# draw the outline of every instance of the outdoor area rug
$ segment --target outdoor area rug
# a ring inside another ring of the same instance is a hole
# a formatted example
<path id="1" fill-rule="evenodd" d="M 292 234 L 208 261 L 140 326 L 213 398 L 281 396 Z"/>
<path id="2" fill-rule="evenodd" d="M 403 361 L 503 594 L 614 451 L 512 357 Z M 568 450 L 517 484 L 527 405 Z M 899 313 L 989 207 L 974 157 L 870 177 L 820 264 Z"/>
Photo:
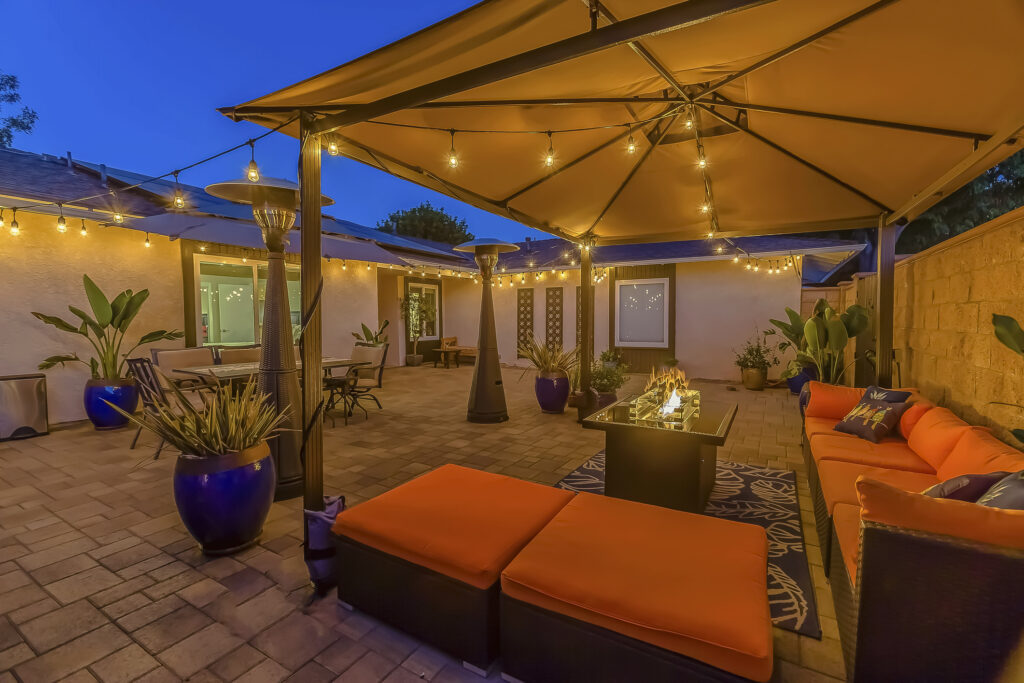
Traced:
<path id="1" fill-rule="evenodd" d="M 718 461 L 715 487 L 712 492 L 705 513 L 720 518 L 760 525 L 766 529 L 769 542 L 768 587 L 771 616 L 774 625 L 807 636 L 820 639 L 821 635 L 813 587 L 804 546 L 795 472 L 760 468 L 734 462 Z M 572 491 L 604 494 L 605 455 L 603 450 L 558 482 L 555 486 Z"/>

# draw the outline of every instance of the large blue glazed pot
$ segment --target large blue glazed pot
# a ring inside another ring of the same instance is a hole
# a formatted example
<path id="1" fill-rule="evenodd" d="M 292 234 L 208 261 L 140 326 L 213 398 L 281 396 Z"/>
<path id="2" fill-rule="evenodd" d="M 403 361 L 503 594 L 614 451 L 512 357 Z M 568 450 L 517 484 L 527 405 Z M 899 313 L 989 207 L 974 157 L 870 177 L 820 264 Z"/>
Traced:
<path id="1" fill-rule="evenodd" d="M 793 395 L 799 395 L 804 385 L 809 381 L 817 379 L 817 369 L 814 367 L 804 367 L 801 372 L 791 377 L 786 380 L 789 389 Z"/>
<path id="2" fill-rule="evenodd" d="M 210 458 L 182 455 L 177 458 L 173 478 L 174 499 L 180 516 L 189 533 L 197 540 L 205 554 L 220 555 L 236 552 L 252 545 L 258 540 L 273 500 L 277 472 L 268 446 L 265 442 L 244 451 Z"/>
<path id="3" fill-rule="evenodd" d="M 95 379 L 89 379 L 86 384 L 84 392 L 84 404 L 87 415 L 97 430 L 107 430 L 120 428 L 127 424 L 129 420 L 114 409 L 107 401 L 115 405 L 130 414 L 137 409 L 139 398 L 139 390 L 134 380 L 130 379 L 113 380 Z"/>
<path id="4" fill-rule="evenodd" d="M 543 372 L 538 374 L 535 380 L 535 392 L 539 405 L 544 413 L 560 414 L 564 412 L 569 393 L 569 379 L 564 372 L 549 373 Z"/>

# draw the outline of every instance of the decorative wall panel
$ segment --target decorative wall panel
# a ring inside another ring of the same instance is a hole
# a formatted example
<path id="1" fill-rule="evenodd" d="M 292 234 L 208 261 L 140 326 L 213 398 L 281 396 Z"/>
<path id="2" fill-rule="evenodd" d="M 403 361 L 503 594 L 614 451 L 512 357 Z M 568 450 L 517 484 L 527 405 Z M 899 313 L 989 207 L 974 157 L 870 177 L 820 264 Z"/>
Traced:
<path id="1" fill-rule="evenodd" d="M 534 292 L 533 288 L 519 288 L 517 291 L 517 358 L 523 358 L 518 349 L 532 340 L 534 329 Z"/>
<path id="2" fill-rule="evenodd" d="M 545 314 L 546 328 L 546 344 L 549 349 L 563 349 L 563 287 L 548 287 L 546 291 L 546 310 Z"/>

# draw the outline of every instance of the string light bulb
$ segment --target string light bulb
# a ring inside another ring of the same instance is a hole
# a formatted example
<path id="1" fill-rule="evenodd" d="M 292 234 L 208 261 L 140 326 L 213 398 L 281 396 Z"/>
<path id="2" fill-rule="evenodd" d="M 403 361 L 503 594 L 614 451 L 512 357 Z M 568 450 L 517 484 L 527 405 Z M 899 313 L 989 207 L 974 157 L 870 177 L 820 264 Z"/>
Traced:
<path id="1" fill-rule="evenodd" d="M 80 235 L 84 237 L 87 236 L 87 229 L 83 218 L 81 221 Z"/>
<path id="2" fill-rule="evenodd" d="M 637 147 L 632 133 L 632 129 L 630 126 L 630 132 L 627 140 L 627 144 L 626 149 L 628 154 L 635 154 Z"/>
<path id="3" fill-rule="evenodd" d="M 702 169 L 706 168 L 707 164 L 707 162 L 705 158 L 701 157 L 698 161 L 698 167 Z"/>
<path id="4" fill-rule="evenodd" d="M 709 212 L 711 208 L 709 203 L 705 203 L 701 205 L 700 210 L 703 213 L 707 213 Z"/>
<path id="5" fill-rule="evenodd" d="M 718 246 L 716 250 L 718 254 L 724 253 L 723 252 L 724 250 L 722 246 Z"/>
<path id="6" fill-rule="evenodd" d="M 10 226 L 9 231 L 12 236 L 16 236 L 20 234 L 20 228 L 16 216 L 17 208 L 12 208 L 12 221 Z"/>
<path id="7" fill-rule="evenodd" d="M 175 189 L 173 197 L 173 206 L 178 209 L 184 208 L 185 204 L 185 199 L 178 180 L 178 173 L 176 170 L 174 173 Z"/>
<path id="8" fill-rule="evenodd" d="M 147 231 L 144 245 L 146 248 L 150 248 L 152 246 L 151 243 L 149 234 Z"/>
<path id="9" fill-rule="evenodd" d="M 254 157 L 255 149 L 254 141 L 250 139 L 249 143 L 251 150 L 251 159 L 247 168 L 247 178 L 250 182 L 257 183 L 260 179 L 260 173 Z"/>
<path id="10" fill-rule="evenodd" d="M 327 150 L 330 156 L 337 156 L 339 153 L 339 147 L 338 142 L 335 136 L 331 135 L 329 137 L 328 135 Z"/>
<path id="11" fill-rule="evenodd" d="M 545 158 L 545 165 L 549 167 L 553 167 L 555 160 L 555 152 L 553 148 L 553 142 L 552 135 L 551 131 L 547 131 L 547 136 L 549 144 L 547 152 Z"/>
<path id="12" fill-rule="evenodd" d="M 342 268 L 343 270 L 347 270 L 347 264 L 345 260 L 343 258 L 342 264 Z"/>
<path id="13" fill-rule="evenodd" d="M 748 261 L 745 266 L 746 271 L 747 270 L 751 270 L 752 268 L 752 266 L 750 262 Z"/>
<path id="14" fill-rule="evenodd" d="M 4 209 L 0 207 L 0 229 L 4 228 L 5 222 L 4 223 L 3 213 Z"/>
<path id="15" fill-rule="evenodd" d="M 207 251 L 207 247 L 205 244 L 201 244 L 199 248 L 201 252 L 205 253 Z"/>
<path id="16" fill-rule="evenodd" d="M 366 270 L 369 271 L 371 270 L 371 264 L 368 262 L 366 265 Z"/>
<path id="17" fill-rule="evenodd" d="M 732 258 L 733 263 L 738 263 L 740 259 L 739 260 L 739 255 L 734 255 L 733 260 Z"/>
<path id="18" fill-rule="evenodd" d="M 66 220 L 63 214 L 62 205 L 59 201 L 57 204 L 60 214 L 57 220 L 56 226 L 58 233 L 65 233 L 67 229 Z"/>
<path id="19" fill-rule="evenodd" d="M 449 129 L 451 141 L 450 148 L 448 155 L 448 166 L 453 169 L 458 167 L 459 163 L 459 158 L 455 148 L 454 140 L 455 136 L 455 129 Z"/>

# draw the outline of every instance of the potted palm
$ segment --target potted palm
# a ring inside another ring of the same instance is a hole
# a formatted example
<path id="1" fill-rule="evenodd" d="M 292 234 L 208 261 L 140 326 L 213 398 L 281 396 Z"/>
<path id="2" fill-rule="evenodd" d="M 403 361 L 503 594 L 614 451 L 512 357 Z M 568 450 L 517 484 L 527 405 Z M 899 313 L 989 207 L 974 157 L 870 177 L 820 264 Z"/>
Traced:
<path id="1" fill-rule="evenodd" d="M 747 340 L 742 350 L 736 353 L 736 365 L 741 368 L 741 380 L 744 387 L 750 390 L 760 391 L 765 388 L 768 368 L 779 364 L 779 360 L 775 352 L 767 342 L 767 338 L 772 332 L 756 333 Z"/>
<path id="2" fill-rule="evenodd" d="M 39 370 L 48 370 L 58 365 L 63 367 L 70 362 L 82 363 L 88 367 L 91 375 L 85 386 L 84 395 L 85 411 L 97 430 L 120 428 L 129 422 L 121 413 L 133 413 L 137 407 L 139 396 L 136 384 L 126 371 L 126 359 L 138 346 L 163 340 L 178 340 L 185 334 L 181 331 L 155 330 L 143 335 L 130 347 L 125 348 L 125 335 L 150 293 L 146 289 L 136 292 L 125 290 L 109 301 L 100 289 L 87 275 L 83 275 L 84 288 L 91 312 L 69 305 L 69 311 L 81 321 L 77 326 L 59 317 L 32 311 L 36 318 L 65 332 L 83 337 L 91 344 L 96 354 L 86 361 L 75 352 L 48 357 L 39 364 Z M 121 408 L 121 412 L 111 409 L 111 405 Z"/>
<path id="3" fill-rule="evenodd" d="M 126 419 L 153 433 L 180 452 L 175 464 L 173 479 L 174 500 L 184 525 L 206 554 L 215 555 L 232 553 L 252 545 L 258 540 L 273 499 L 276 482 L 276 470 L 267 442 L 281 427 L 285 411 L 279 413 L 258 389 L 255 381 L 251 380 L 239 391 L 226 383 L 202 395 L 202 406 L 195 406 L 173 383 L 167 400 L 155 396 L 141 415 L 131 414 L 111 402 L 109 406 Z"/>
<path id="4" fill-rule="evenodd" d="M 790 349 L 799 352 L 806 350 L 806 340 L 804 334 L 805 321 L 800 314 L 788 307 L 785 310 L 789 321 L 785 322 L 777 319 L 769 319 L 772 323 L 786 339 L 778 344 L 776 348 L 779 353 L 784 353 Z M 818 377 L 815 366 L 797 361 L 793 361 L 783 375 L 792 394 L 798 395 L 805 384 Z M 825 299 L 820 299 L 819 304 L 825 303 Z"/>
<path id="5" fill-rule="evenodd" d="M 412 353 L 406 355 L 406 364 L 412 366 L 422 365 L 423 355 L 418 353 L 418 343 L 427 324 L 435 321 L 436 311 L 421 295 L 411 294 L 400 300 L 400 310 L 402 318 L 405 323 L 409 340 L 412 344 Z"/>
<path id="6" fill-rule="evenodd" d="M 556 348 L 541 344 L 535 337 L 528 342 L 520 345 L 518 354 L 526 359 L 538 371 L 535 380 L 535 393 L 542 412 L 560 414 L 564 412 L 570 389 L 569 373 L 575 368 L 577 355 L 576 349 L 565 351 L 560 346 Z"/>
<path id="7" fill-rule="evenodd" d="M 870 321 L 868 310 L 858 304 L 850 305 L 842 314 L 836 311 L 823 299 L 816 304 L 814 312 L 803 324 L 803 345 L 797 349 L 796 359 L 792 362 L 783 376 L 788 378 L 797 374 L 805 367 L 812 367 L 820 381 L 831 384 L 839 384 L 850 365 L 845 362 L 846 348 L 851 340 L 868 328 Z"/>

